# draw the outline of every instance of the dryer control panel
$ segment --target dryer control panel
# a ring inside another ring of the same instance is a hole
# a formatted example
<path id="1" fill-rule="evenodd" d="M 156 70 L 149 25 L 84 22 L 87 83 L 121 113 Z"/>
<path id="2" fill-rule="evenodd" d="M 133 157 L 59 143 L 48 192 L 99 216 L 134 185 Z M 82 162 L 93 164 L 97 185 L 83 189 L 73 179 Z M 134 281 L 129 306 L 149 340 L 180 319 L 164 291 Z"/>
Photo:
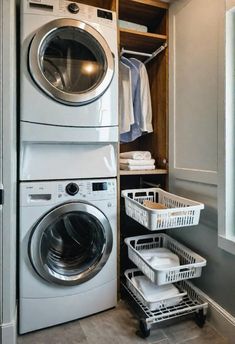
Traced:
<path id="1" fill-rule="evenodd" d="M 96 24 L 103 24 L 106 26 L 111 26 L 116 28 L 116 14 L 115 12 L 100 8 L 73 1 L 63 0 L 24 0 L 24 13 L 53 16 L 57 17 L 72 18 L 79 20 Z"/>
<path id="2" fill-rule="evenodd" d="M 20 198 L 21 206 L 26 206 L 51 205 L 70 201 L 83 200 L 88 201 L 86 202 L 97 200 L 107 200 L 116 198 L 117 195 L 116 190 L 116 179 L 112 178 L 113 179 L 76 180 L 60 181 L 38 182 L 27 182 L 21 183 L 20 190 Z"/>

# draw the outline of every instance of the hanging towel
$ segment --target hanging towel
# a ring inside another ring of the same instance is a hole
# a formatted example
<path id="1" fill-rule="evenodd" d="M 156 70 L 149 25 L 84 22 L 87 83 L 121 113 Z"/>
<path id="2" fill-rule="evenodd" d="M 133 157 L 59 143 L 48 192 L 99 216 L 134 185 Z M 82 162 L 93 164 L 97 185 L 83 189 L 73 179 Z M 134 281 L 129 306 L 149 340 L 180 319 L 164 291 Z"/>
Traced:
<path id="1" fill-rule="evenodd" d="M 125 64 L 126 66 L 130 68 L 131 74 L 131 83 L 133 108 L 134 118 L 134 122 L 131 126 L 129 131 L 125 132 L 121 132 L 120 138 L 121 142 L 131 142 L 133 141 L 142 135 L 142 132 L 140 128 L 140 122 L 142 117 L 140 99 L 140 80 L 139 69 L 128 59 L 124 57 L 121 58 L 121 63 Z"/>
<path id="2" fill-rule="evenodd" d="M 130 131 L 131 127 L 131 126 L 134 122 L 134 116 L 133 105 L 132 92 L 131 83 L 132 85 L 131 76 L 131 72 L 130 68 L 121 62 L 119 64 L 119 73 L 120 77 L 119 82 L 119 98 L 120 120 L 120 133 L 124 133 Z"/>
<path id="3" fill-rule="evenodd" d="M 120 158 L 126 159 L 143 160 L 151 159 L 151 153 L 148 151 L 128 151 L 130 152 L 124 152 L 119 154 Z"/>
<path id="4" fill-rule="evenodd" d="M 119 160 L 121 164 L 125 164 L 130 166 L 134 166 L 139 165 L 139 166 L 154 165 L 155 163 L 155 159 L 140 160 L 128 159 L 121 159 Z"/>
<path id="5" fill-rule="evenodd" d="M 140 81 L 140 99 L 142 116 L 140 122 L 140 127 L 142 131 L 142 132 L 146 132 L 149 133 L 153 131 L 152 122 L 152 115 L 151 96 L 149 82 L 147 71 L 145 65 L 140 61 L 134 58 L 130 58 L 131 62 L 139 69 Z"/>
<path id="6" fill-rule="evenodd" d="M 123 170 L 128 170 L 132 171 L 139 170 L 153 170 L 155 169 L 155 165 L 145 165 L 147 166 L 139 165 L 133 166 L 126 164 L 120 164 L 120 169 Z"/>

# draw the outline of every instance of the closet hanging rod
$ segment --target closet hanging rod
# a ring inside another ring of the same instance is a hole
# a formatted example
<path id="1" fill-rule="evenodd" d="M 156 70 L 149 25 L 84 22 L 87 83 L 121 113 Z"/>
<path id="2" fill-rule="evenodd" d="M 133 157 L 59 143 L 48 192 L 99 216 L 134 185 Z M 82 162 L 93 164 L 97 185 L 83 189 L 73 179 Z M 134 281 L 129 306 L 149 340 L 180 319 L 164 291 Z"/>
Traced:
<path id="1" fill-rule="evenodd" d="M 151 53 L 147 53 L 130 50 L 127 50 L 123 48 L 122 48 L 121 52 L 121 56 L 124 54 L 130 54 L 142 56 L 146 56 L 149 57 L 153 55 Z"/>
<path id="2" fill-rule="evenodd" d="M 165 43 L 162 45 L 156 50 L 152 53 L 147 53 L 136 51 L 131 50 L 127 50 L 123 48 L 122 48 L 121 52 L 121 56 L 125 54 L 129 54 L 143 56 L 149 57 L 144 61 L 144 64 L 146 64 L 152 60 L 154 58 L 160 53 L 167 48 L 167 43 Z"/>
<path id="3" fill-rule="evenodd" d="M 167 43 L 165 43 L 162 45 L 155 51 L 151 54 L 153 56 L 151 56 L 143 62 L 145 63 L 143 64 L 147 64 L 149 62 L 164 50 L 167 48 Z"/>

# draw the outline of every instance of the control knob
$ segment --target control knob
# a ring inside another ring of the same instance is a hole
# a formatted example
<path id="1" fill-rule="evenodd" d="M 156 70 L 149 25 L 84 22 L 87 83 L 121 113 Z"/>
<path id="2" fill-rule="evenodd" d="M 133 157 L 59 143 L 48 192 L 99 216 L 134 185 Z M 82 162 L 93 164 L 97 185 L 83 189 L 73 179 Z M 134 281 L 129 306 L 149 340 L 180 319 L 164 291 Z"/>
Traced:
<path id="1" fill-rule="evenodd" d="M 66 189 L 66 191 L 69 195 L 73 196 L 77 194 L 79 190 L 79 186 L 75 183 L 71 183 L 67 184 Z"/>
<path id="2" fill-rule="evenodd" d="M 79 6 L 75 3 L 70 3 L 68 6 L 68 10 L 70 13 L 77 14 L 79 11 Z"/>

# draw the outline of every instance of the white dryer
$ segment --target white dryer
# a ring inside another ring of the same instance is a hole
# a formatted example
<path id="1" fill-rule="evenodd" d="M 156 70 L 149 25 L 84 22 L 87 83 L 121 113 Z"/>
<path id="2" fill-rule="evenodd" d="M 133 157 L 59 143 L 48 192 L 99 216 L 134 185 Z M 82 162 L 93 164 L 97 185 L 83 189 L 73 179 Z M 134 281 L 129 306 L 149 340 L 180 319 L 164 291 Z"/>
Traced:
<path id="1" fill-rule="evenodd" d="M 78 178 L 102 178 L 115 177 L 117 173 L 118 125 L 118 62 L 116 14 L 114 12 L 66 0 L 23 0 L 21 12 L 21 52 L 20 103 L 20 161 L 19 176 L 21 181 L 32 180 L 56 180 Z"/>
<path id="2" fill-rule="evenodd" d="M 117 196 L 115 179 L 100 179 L 96 180 L 57 181 L 45 182 L 33 182 L 21 183 L 20 188 L 20 252 L 19 319 L 19 332 L 24 333 L 86 316 L 115 306 L 117 294 L 117 255 L 116 251 L 117 219 Z"/>
<path id="3" fill-rule="evenodd" d="M 118 61 L 116 13 L 80 3 L 64 0 L 23 0 L 21 15 L 21 77 L 20 81 L 21 95 L 21 121 L 25 122 L 25 126 L 30 125 L 31 130 L 37 124 L 70 127 L 117 127 L 118 123 Z"/>

